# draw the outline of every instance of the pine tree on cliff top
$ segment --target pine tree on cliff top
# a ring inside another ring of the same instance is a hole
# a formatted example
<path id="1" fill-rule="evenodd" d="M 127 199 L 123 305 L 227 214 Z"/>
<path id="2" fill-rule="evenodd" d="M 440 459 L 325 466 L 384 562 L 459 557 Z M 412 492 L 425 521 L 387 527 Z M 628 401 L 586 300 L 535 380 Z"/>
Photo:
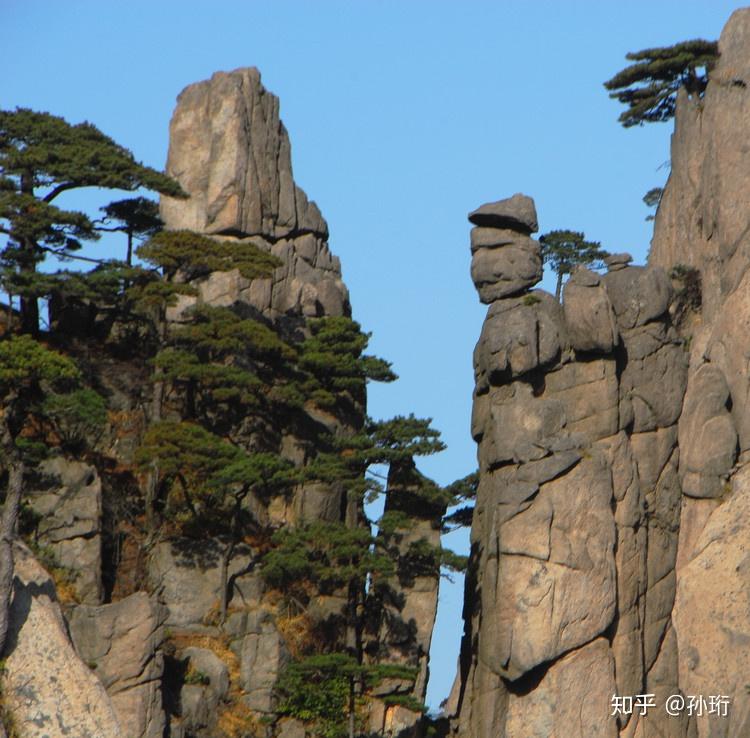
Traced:
<path id="1" fill-rule="evenodd" d="M 626 58 L 635 63 L 622 70 L 604 84 L 605 88 L 610 91 L 610 97 L 626 105 L 627 109 L 619 115 L 619 121 L 625 128 L 649 122 L 660 122 L 669 120 L 674 116 L 678 89 L 684 87 L 689 95 L 702 96 L 707 86 L 709 74 L 718 57 L 718 42 L 697 39 L 678 43 L 673 46 L 647 49 L 626 54 Z"/>
<path id="2" fill-rule="evenodd" d="M 38 266 L 50 255 L 65 258 L 74 257 L 84 240 L 96 240 L 99 236 L 93 221 L 84 213 L 58 207 L 55 203 L 64 192 L 85 187 L 132 190 L 143 187 L 175 196 L 185 196 L 178 184 L 167 176 L 137 162 L 131 153 L 89 123 L 71 125 L 62 118 L 47 113 L 18 108 L 14 111 L 0 111 L 0 232 L 9 238 L 0 255 L 3 272 L 3 286 L 8 293 L 20 297 L 22 326 L 25 332 L 36 334 L 39 324 L 38 298 L 48 296 L 54 280 L 48 275 L 38 275 Z"/>
<path id="3" fill-rule="evenodd" d="M 543 262 L 550 265 L 557 276 L 555 296 L 559 301 L 561 294 L 563 277 L 570 274 L 576 266 L 591 266 L 598 268 L 609 253 L 602 249 L 599 242 L 587 241 L 583 232 L 578 232 L 567 230 L 555 230 L 542 235 L 539 239 Z"/>

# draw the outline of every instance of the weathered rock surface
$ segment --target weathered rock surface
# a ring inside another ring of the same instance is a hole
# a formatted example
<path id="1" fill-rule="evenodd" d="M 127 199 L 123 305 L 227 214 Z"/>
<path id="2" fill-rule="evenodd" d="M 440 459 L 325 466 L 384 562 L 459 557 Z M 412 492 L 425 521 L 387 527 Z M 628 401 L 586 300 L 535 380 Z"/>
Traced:
<path id="1" fill-rule="evenodd" d="M 167 169 L 189 195 L 188 199 L 161 197 L 161 215 L 169 229 L 189 229 L 214 236 L 235 239 L 247 239 L 280 258 L 283 263 L 270 279 L 245 280 L 236 271 L 213 274 L 197 282 L 200 300 L 216 305 L 232 305 L 238 301 L 251 306 L 270 319 L 291 313 L 310 317 L 349 314 L 348 292 L 341 279 L 340 262 L 327 249 L 328 227 L 318 208 L 293 181 L 290 140 L 279 116 L 279 99 L 264 88 L 257 68 L 245 68 L 214 74 L 211 79 L 191 85 L 181 92 L 170 126 L 170 141 Z M 184 297 L 170 313 L 174 319 L 196 299 Z"/>
<path id="2" fill-rule="evenodd" d="M 102 684 L 77 654 L 67 634 L 67 628 L 56 599 L 54 584 L 47 573 L 36 561 L 26 547 L 17 544 L 15 551 L 15 578 L 10 614 L 10 624 L 2 682 L 3 700 L 19 730 L 19 738 L 46 738 L 61 736 L 73 738 L 125 738 L 129 736 L 121 727 L 114 707 Z"/>
<path id="3" fill-rule="evenodd" d="M 166 609 L 144 592 L 140 592 L 116 603 L 98 606 L 80 606 L 74 609 L 68 620 L 71 636 L 80 655 L 106 688 L 125 735 L 135 738 L 160 738 L 164 735 L 165 717 L 162 702 L 162 679 L 164 668 L 163 657 L 160 650 L 164 637 L 163 623 L 167 615 Z"/>
<path id="4" fill-rule="evenodd" d="M 512 197 L 494 202 L 484 204 L 468 215 L 469 221 L 477 226 L 499 229 L 507 228 L 521 232 L 533 233 L 538 230 L 537 214 L 534 201 L 529 197 L 516 192 Z"/>
<path id="5" fill-rule="evenodd" d="M 677 648 L 672 625 L 681 494 L 678 474 L 677 424 L 687 383 L 687 355 L 668 317 L 672 288 L 663 269 L 629 266 L 629 254 L 611 257 L 606 276 L 579 268 L 564 287 L 563 305 L 541 290 L 487 291 L 489 281 L 474 279 L 482 300 L 491 302 L 474 356 L 475 387 L 472 434 L 479 444 L 478 459 L 481 474 L 472 530 L 472 563 L 467 585 L 467 623 L 461 665 L 462 674 L 454 704 L 456 735 L 514 738 L 515 736 L 618 736 L 620 730 L 663 731 L 665 716 L 630 724 L 627 718 L 611 716 L 610 698 L 619 690 L 634 695 L 646 690 L 677 690 Z M 479 225 L 471 234 L 474 261 L 480 256 L 511 249 L 509 223 L 492 238 L 491 220 L 471 220 Z M 494 273 L 492 286 L 503 285 L 505 274 Z"/>
<path id="6" fill-rule="evenodd" d="M 40 479 L 38 488 L 30 490 L 27 498 L 30 506 L 39 519 L 36 529 L 37 539 L 41 545 L 48 547 L 54 557 L 56 564 L 70 572 L 74 591 L 77 599 L 86 604 L 99 604 L 102 600 L 102 486 L 96 468 L 82 462 L 70 460 L 63 457 L 56 457 L 43 461 L 39 466 L 38 472 Z"/>
<path id="7" fill-rule="evenodd" d="M 198 541 L 191 539 L 180 539 L 161 543 L 154 547 L 148 564 L 149 588 L 158 595 L 159 599 L 169 610 L 165 621 L 166 627 L 187 628 L 199 632 L 211 625 L 218 613 L 221 592 L 220 559 L 222 548 L 221 542 L 216 540 Z M 252 564 L 254 556 L 246 547 L 239 547 L 230 564 L 228 573 L 232 583 L 232 594 L 238 604 L 250 605 L 258 602 L 263 592 L 263 586 Z"/>
<path id="8" fill-rule="evenodd" d="M 702 100 L 680 92 L 672 148 L 672 172 L 658 211 L 649 267 L 632 266 L 628 253 L 609 256 L 605 276 L 578 269 L 564 287 L 558 354 L 541 354 L 539 323 L 520 316 L 525 292 L 491 294 L 491 305 L 475 355 L 476 382 L 471 432 L 479 445 L 480 481 L 474 519 L 460 678 L 451 701 L 455 736 L 618 736 L 630 738 L 726 738 L 750 732 L 750 697 L 745 689 L 750 616 L 748 597 L 748 501 L 750 497 L 750 375 L 750 230 L 750 152 L 745 144 L 750 126 L 750 8 L 735 12 L 720 38 L 720 56 Z M 490 206 L 473 213 L 472 253 L 502 251 L 512 243 L 508 223 L 493 234 Z M 611 696 L 653 694 L 657 706 L 645 715 L 611 715 Z M 572 599 L 568 626 L 560 627 L 558 606 L 545 611 L 546 603 L 574 592 L 576 577 L 588 577 L 586 593 Z M 685 309 L 681 304 L 687 279 L 702 287 L 702 298 Z M 683 715 L 670 717 L 663 706 L 669 695 L 685 696 Z M 562 550 L 567 565 L 556 581 L 549 573 Z M 577 477 L 594 464 L 601 472 Z M 600 706 L 591 713 L 593 689 Z"/>

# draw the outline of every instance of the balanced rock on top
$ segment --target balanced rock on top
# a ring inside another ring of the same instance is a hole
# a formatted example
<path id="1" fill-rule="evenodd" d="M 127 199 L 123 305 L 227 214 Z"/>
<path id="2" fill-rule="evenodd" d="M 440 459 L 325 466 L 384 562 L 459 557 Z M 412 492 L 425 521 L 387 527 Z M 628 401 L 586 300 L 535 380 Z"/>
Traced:
<path id="1" fill-rule="evenodd" d="M 472 265 L 471 275 L 479 294 L 481 301 L 487 304 L 504 297 L 516 295 L 535 285 L 542 278 L 542 263 L 539 245 L 528 235 L 538 229 L 536 212 L 533 199 L 516 193 L 510 198 L 486 204 L 469 214 L 469 220 L 477 226 L 471 232 Z"/>

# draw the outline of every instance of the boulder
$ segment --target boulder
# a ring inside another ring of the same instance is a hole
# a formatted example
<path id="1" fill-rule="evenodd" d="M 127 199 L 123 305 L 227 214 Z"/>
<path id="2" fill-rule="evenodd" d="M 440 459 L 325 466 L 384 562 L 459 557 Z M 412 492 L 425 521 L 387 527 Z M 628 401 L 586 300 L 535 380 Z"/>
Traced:
<path id="1" fill-rule="evenodd" d="M 729 390 L 722 371 L 716 366 L 706 362 L 690 375 L 679 423 L 680 464 L 679 469 L 683 493 L 695 497 L 719 497 L 724 491 L 724 486 L 734 464 L 737 451 L 737 435 L 731 415 L 728 410 Z"/>
<path id="2" fill-rule="evenodd" d="M 746 735 L 750 725 L 750 696 L 746 687 L 750 664 L 749 635 L 747 625 L 750 608 L 750 593 L 747 584 L 750 573 L 750 560 L 746 522 L 750 517 L 750 469 L 744 467 L 733 480 L 732 495 L 711 514 L 695 546 L 696 555 L 680 569 L 673 615 L 673 619 L 679 645 L 679 684 L 687 695 L 722 695 L 730 698 L 727 717 L 705 714 L 697 718 L 698 735 L 702 738 Z"/>
<path id="3" fill-rule="evenodd" d="M 537 738 L 618 738 L 617 720 L 612 716 L 611 697 L 616 691 L 613 669 L 614 663 L 605 638 L 598 638 L 591 643 L 569 654 L 552 664 L 538 688 L 527 694 L 509 694 L 504 734 L 510 737 Z"/>
<path id="4" fill-rule="evenodd" d="M 615 254 L 611 254 L 604 258 L 603 260 L 609 271 L 617 271 L 624 268 L 633 261 L 633 257 L 628 253 L 619 253 Z"/>
<path id="5" fill-rule="evenodd" d="M 209 626 L 217 613 L 220 600 L 220 560 L 222 544 L 216 539 L 198 540 L 184 538 L 159 543 L 153 549 L 148 562 L 148 575 L 150 588 L 168 609 L 165 625 L 172 628 L 188 628 L 197 632 Z M 254 560 L 252 552 L 245 546 L 239 546 L 230 562 L 229 575 L 233 582 L 232 595 L 234 602 L 247 605 L 259 601 L 263 591 L 263 585 L 252 564 Z"/>
<path id="6" fill-rule="evenodd" d="M 528 234 L 536 232 L 538 228 L 536 209 L 533 199 L 517 192 L 512 197 L 497 201 L 484 204 L 470 213 L 468 217 L 470 222 L 477 226 L 501 229 L 508 229 Z"/>
<path id="7" fill-rule="evenodd" d="M 481 452 L 489 467 L 506 462 L 525 462 L 542 458 L 557 450 L 567 450 L 560 447 L 560 442 L 566 422 L 564 403 L 558 400 L 535 396 L 531 385 L 518 381 L 510 385 L 490 392 L 489 428 Z"/>
<path id="8" fill-rule="evenodd" d="M 471 266 L 471 275 L 482 302 L 487 304 L 499 299 L 522 292 L 538 283 L 542 277 L 542 262 L 538 243 L 529 237 L 513 244 L 495 249 L 480 249 L 473 254 Z"/>
<path id="9" fill-rule="evenodd" d="M 620 329 L 635 328 L 664 315 L 667 311 L 672 294 L 671 283 L 664 270 L 658 267 L 627 267 L 609 272 L 602 277 Z"/>
<path id="10" fill-rule="evenodd" d="M 37 562 L 25 545 L 15 544 L 15 574 L 2 681 L 3 703 L 17 725 L 23 726 L 22 738 L 48 738 L 52 736 L 74 736 L 78 738 L 131 738 L 122 728 L 110 698 L 99 680 L 78 655 L 68 636 L 67 629 L 56 597 L 54 584 L 48 574 Z"/>
<path id="11" fill-rule="evenodd" d="M 565 336 L 560 306 L 552 296 L 542 291 L 535 291 L 529 295 L 519 298 L 510 298 L 494 302 L 489 308 L 474 355 L 477 384 L 496 383 L 508 376 L 515 377 L 551 362 L 557 358 L 565 341 Z"/>
<path id="12" fill-rule="evenodd" d="M 514 243 L 519 240 L 523 241 L 524 236 L 516 230 L 509 228 L 502 228 L 482 227 L 478 226 L 471 229 L 470 234 L 471 251 L 473 253 L 481 248 L 495 248 L 509 245 Z"/>
<path id="13" fill-rule="evenodd" d="M 190 85 L 181 92 L 170 126 L 170 142 L 166 171 L 176 178 L 189 195 L 189 199 L 162 197 L 162 217 L 171 229 L 184 228 L 208 234 L 265 235 L 278 238 L 297 232 L 309 232 L 327 238 L 327 226 L 317 208 L 294 183 L 291 164 L 291 148 L 287 132 L 279 118 L 279 99 L 263 87 L 258 69 L 244 68 L 228 72 L 217 72 L 208 80 Z"/>
<path id="14" fill-rule="evenodd" d="M 610 353 L 618 343 L 619 335 L 613 309 L 606 290 L 597 274 L 585 269 L 577 269 L 566 282 L 563 291 L 563 309 L 566 326 L 571 345 L 576 351 Z"/>
<path id="15" fill-rule="evenodd" d="M 583 362 L 571 362 L 563 365 L 545 375 L 545 397 L 562 402 L 566 418 L 566 428 L 569 433 L 578 434 L 589 442 L 612 435 L 617 432 L 619 420 L 619 400 L 616 364 L 614 360 L 602 358 Z"/>
<path id="16" fill-rule="evenodd" d="M 263 87 L 257 68 L 245 68 L 214 74 L 210 79 L 189 86 L 181 93 L 171 121 L 167 173 L 178 180 L 189 199 L 161 197 L 161 216 L 168 228 L 193 230 L 217 238 L 251 242 L 280 258 L 283 262 L 270 279 L 246 280 L 235 271 L 211 274 L 197 281 L 198 297 L 183 297 L 168 312 L 169 320 L 179 320 L 184 311 L 199 299 L 213 305 L 247 304 L 267 318 L 276 319 L 291 314 L 309 317 L 350 314 L 349 294 L 341 279 L 340 263 L 327 246 L 328 228 L 317 207 L 293 181 L 289 136 L 279 117 L 279 100 Z"/>
<path id="17" fill-rule="evenodd" d="M 240 646 L 240 678 L 244 695 L 243 700 L 249 709 L 263 713 L 272 713 L 274 706 L 274 686 L 281 670 L 289 659 L 289 654 L 282 636 L 278 631 L 270 614 L 262 610 L 254 610 L 247 614 L 244 637 Z"/>
<path id="18" fill-rule="evenodd" d="M 133 738 L 162 738 L 166 720 L 162 702 L 162 679 L 164 668 L 163 656 L 160 650 L 164 637 L 163 623 L 167 615 L 166 609 L 144 592 L 138 592 L 118 602 L 97 607 L 83 605 L 75 608 L 69 618 L 70 633 L 79 653 L 106 688 L 125 734 Z"/>

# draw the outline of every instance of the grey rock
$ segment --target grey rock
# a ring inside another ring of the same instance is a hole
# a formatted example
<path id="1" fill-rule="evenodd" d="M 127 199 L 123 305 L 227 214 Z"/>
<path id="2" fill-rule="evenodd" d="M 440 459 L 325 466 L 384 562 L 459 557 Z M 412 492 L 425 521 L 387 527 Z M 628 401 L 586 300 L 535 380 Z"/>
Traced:
<path id="1" fill-rule="evenodd" d="M 601 459 L 583 459 L 566 474 L 544 484 L 529 507 L 493 529 L 497 548 L 487 550 L 483 563 L 481 588 L 483 627 L 492 637 L 479 638 L 479 658 L 499 675 L 513 681 L 538 665 L 587 642 L 606 630 L 614 615 L 616 598 L 614 554 L 615 526 L 610 504 L 612 491 L 609 470 Z"/>
<path id="2" fill-rule="evenodd" d="M 306 733 L 304 725 L 302 722 L 294 719 L 283 719 L 279 724 L 277 738 L 306 738 Z"/>
<path id="3" fill-rule="evenodd" d="M 676 422 L 680 414 L 687 378 L 687 358 L 681 346 L 674 343 L 669 343 L 641 359 L 628 357 L 628 361 L 621 375 L 620 387 L 621 397 L 631 404 L 633 415 L 633 431 L 642 432 L 672 425 Z"/>
<path id="4" fill-rule="evenodd" d="M 525 238 L 511 245 L 496 249 L 480 249 L 473 254 L 471 266 L 471 276 L 479 293 L 480 299 L 483 303 L 490 303 L 501 298 L 516 294 L 534 286 L 542 277 L 542 263 L 538 244 L 532 238 Z"/>
<path id="5" fill-rule="evenodd" d="M 679 424 L 680 458 L 680 476 L 684 493 L 696 497 L 717 497 L 722 494 L 724 485 L 732 469 L 736 457 L 738 436 L 728 409 L 729 391 L 722 370 L 707 362 L 690 375 Z"/>
<path id="6" fill-rule="evenodd" d="M 216 540 L 178 539 L 157 544 L 152 551 L 148 564 L 149 585 L 169 611 L 166 622 L 167 627 L 190 628 L 197 631 L 205 629 L 211 616 L 216 614 L 220 599 L 220 566 L 221 544 Z M 250 565 L 254 556 L 245 546 L 239 546 L 230 563 L 229 574 L 233 578 L 232 598 L 235 603 L 247 604 L 259 601 L 263 591 L 263 585 L 258 574 Z"/>
<path id="7" fill-rule="evenodd" d="M 277 630 L 272 617 L 267 613 L 259 610 L 252 613 L 253 617 L 248 619 L 247 633 L 242 641 L 240 651 L 240 677 L 244 694 L 243 701 L 252 710 L 264 713 L 272 713 L 274 706 L 274 687 L 280 671 L 290 658 L 284 640 Z"/>
<path id="8" fill-rule="evenodd" d="M 37 532 L 39 542 L 50 548 L 58 565 L 69 570 L 74 576 L 72 585 L 78 600 L 89 605 L 102 602 L 101 561 L 102 492 L 101 481 L 94 466 L 60 457 L 55 457 L 41 462 L 38 469 L 45 484 L 41 489 L 31 489 L 27 496 L 30 507 L 40 517 Z"/>
<path id="9" fill-rule="evenodd" d="M 490 306 L 474 356 L 477 384 L 483 384 L 482 376 L 490 383 L 496 382 L 506 376 L 516 377 L 556 359 L 565 341 L 561 309 L 556 300 L 546 292 L 536 291 L 527 296 L 496 301 Z"/>
<path id="10" fill-rule="evenodd" d="M 83 605 L 75 608 L 69 618 L 70 633 L 79 653 L 108 691 L 114 708 L 124 732 L 134 738 L 159 738 L 163 736 L 166 720 L 162 704 L 161 683 L 164 666 L 160 648 L 164 638 L 163 623 L 167 615 L 166 609 L 145 593 L 138 592 L 116 603 L 96 607 Z"/>
<path id="11" fill-rule="evenodd" d="M 534 201 L 529 197 L 516 192 L 512 197 L 497 201 L 484 204 L 469 214 L 468 218 L 475 226 L 515 230 L 523 233 L 532 233 L 538 230 L 537 216 Z"/>
<path id="12" fill-rule="evenodd" d="M 471 249 L 472 253 L 481 248 L 496 248 L 512 244 L 519 240 L 519 231 L 508 228 L 500 228 L 482 227 L 478 226 L 471 229 L 470 236 Z"/>
<path id="13" fill-rule="evenodd" d="M 67 628 L 57 601 L 53 582 L 24 545 L 15 544 L 15 577 L 2 679 L 3 703 L 17 726 L 23 726 L 23 738 L 48 738 L 52 736 L 76 736 L 82 738 L 131 738 L 122 730 L 110 698 L 99 680 L 78 655 L 68 636 Z"/>
<path id="14" fill-rule="evenodd" d="M 562 402 L 566 419 L 566 428 L 569 434 L 580 434 L 589 442 L 612 435 L 617 432 L 619 421 L 619 399 L 616 363 L 611 359 L 597 359 L 592 361 L 567 363 L 548 373 L 545 378 L 545 398 Z"/>
<path id="15" fill-rule="evenodd" d="M 640 326 L 665 314 L 668 308 L 672 293 L 670 282 L 664 270 L 658 267 L 628 267 L 622 269 L 608 272 L 603 279 L 620 328 L 627 329 Z"/>
<path id="16" fill-rule="evenodd" d="M 613 309 L 607 291 L 601 283 L 599 276 L 589 270 L 579 268 L 570 277 L 563 289 L 563 308 L 568 335 L 573 348 L 582 352 L 599 352 L 610 353 L 619 341 L 619 334 Z"/>
<path id="17" fill-rule="evenodd" d="M 267 235 L 276 238 L 300 231 L 309 231 L 326 238 L 327 228 L 317 208 L 294 183 L 291 164 L 291 149 L 287 132 L 280 120 L 278 99 L 263 88 L 257 68 L 243 68 L 228 73 L 218 72 L 209 80 L 190 85 L 178 96 L 178 104 L 171 122 L 167 173 L 175 177 L 190 196 L 187 200 L 162 197 L 163 218 L 171 228 L 185 228 L 211 234 Z"/>
<path id="18" fill-rule="evenodd" d="M 189 647 L 182 650 L 181 657 L 188 660 L 191 668 L 208 678 L 209 682 L 207 690 L 210 694 L 211 709 L 214 710 L 220 702 L 224 700 L 229 690 L 229 677 L 228 666 L 210 649 L 195 647 Z"/>
<path id="19" fill-rule="evenodd" d="M 564 404 L 558 400 L 535 397 L 531 386 L 522 382 L 514 382 L 510 387 L 510 392 L 491 393 L 489 441 L 487 458 L 491 465 L 507 462 L 525 462 L 542 458 L 550 453 L 553 441 L 562 431 L 566 423 Z M 514 429 L 512 433 L 507 433 L 510 428 Z"/>
<path id="20" fill-rule="evenodd" d="M 616 271 L 625 267 L 633 261 L 633 257 L 628 253 L 618 253 L 616 254 L 611 254 L 603 260 L 609 271 Z"/>

